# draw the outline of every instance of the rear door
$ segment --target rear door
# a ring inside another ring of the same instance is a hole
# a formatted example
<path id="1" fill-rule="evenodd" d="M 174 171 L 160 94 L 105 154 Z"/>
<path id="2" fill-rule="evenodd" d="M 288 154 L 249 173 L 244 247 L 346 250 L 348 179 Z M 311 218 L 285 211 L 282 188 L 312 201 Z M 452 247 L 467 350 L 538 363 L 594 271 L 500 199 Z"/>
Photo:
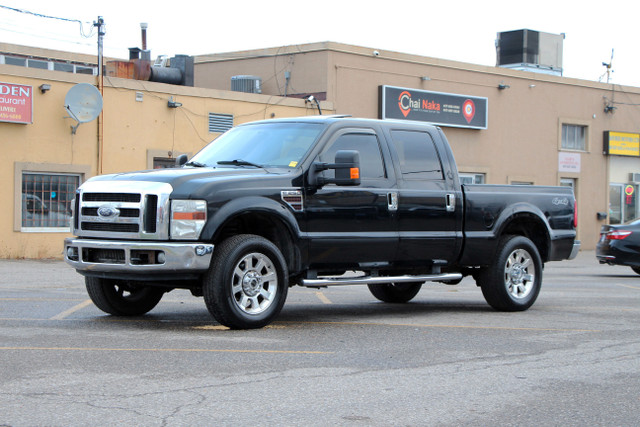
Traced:
<path id="1" fill-rule="evenodd" d="M 360 186 L 342 186 L 330 184 L 306 194 L 305 208 L 309 238 L 309 259 L 312 264 L 385 263 L 395 258 L 398 242 L 396 210 L 397 191 L 393 175 L 389 169 L 391 163 L 389 150 L 383 142 L 377 129 L 362 127 L 341 128 L 333 134 L 315 161 L 334 163 L 336 152 L 340 150 L 357 150 L 360 155 L 360 169 L 361 182 Z M 329 170 L 323 172 L 324 178 L 333 178 L 335 171 Z"/>
<path id="2" fill-rule="evenodd" d="M 393 128 L 389 130 L 393 160 L 398 174 L 398 184 L 399 190 L 398 201 L 399 259 L 404 261 L 433 262 L 440 265 L 449 264 L 457 258 L 462 239 L 462 195 L 458 189 L 455 167 L 451 168 L 452 160 L 435 130 L 413 129 Z"/>

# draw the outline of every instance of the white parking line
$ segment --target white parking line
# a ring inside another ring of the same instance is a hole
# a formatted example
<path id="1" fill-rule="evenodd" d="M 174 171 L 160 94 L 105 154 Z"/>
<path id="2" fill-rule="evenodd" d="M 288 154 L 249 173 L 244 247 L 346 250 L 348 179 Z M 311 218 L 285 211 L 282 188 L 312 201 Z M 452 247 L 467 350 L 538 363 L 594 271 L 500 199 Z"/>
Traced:
<path id="1" fill-rule="evenodd" d="M 50 320 L 62 320 L 74 313 L 92 304 L 92 300 L 88 299 L 77 305 L 57 315 L 50 318 Z"/>

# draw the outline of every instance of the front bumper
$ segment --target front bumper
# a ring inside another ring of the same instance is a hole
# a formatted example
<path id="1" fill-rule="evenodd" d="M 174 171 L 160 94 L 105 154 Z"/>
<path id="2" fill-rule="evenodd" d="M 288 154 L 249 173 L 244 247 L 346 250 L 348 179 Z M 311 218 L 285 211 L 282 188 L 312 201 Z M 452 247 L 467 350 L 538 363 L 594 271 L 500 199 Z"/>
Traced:
<path id="1" fill-rule="evenodd" d="M 139 242 L 115 240 L 100 240 L 73 238 L 66 238 L 64 244 L 64 256 L 66 262 L 82 274 L 88 274 L 94 272 L 126 274 L 168 274 L 183 273 L 196 274 L 204 272 L 209 268 L 214 247 L 212 244 L 198 243 Z"/>

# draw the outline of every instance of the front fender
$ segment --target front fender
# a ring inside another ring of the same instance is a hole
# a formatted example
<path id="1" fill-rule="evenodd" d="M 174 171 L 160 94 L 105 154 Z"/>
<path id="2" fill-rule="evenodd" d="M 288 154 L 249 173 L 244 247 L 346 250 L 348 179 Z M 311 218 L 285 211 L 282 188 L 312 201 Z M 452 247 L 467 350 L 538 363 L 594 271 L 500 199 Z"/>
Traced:
<path id="1" fill-rule="evenodd" d="M 262 213 L 275 216 L 281 220 L 287 227 L 293 236 L 299 237 L 301 233 L 298 222 L 291 209 L 283 204 L 266 197 L 254 196 L 249 196 L 231 200 L 219 208 L 215 212 L 208 220 L 201 234 L 201 240 L 206 241 L 212 241 L 217 231 L 226 223 L 231 219 L 245 213 Z"/>

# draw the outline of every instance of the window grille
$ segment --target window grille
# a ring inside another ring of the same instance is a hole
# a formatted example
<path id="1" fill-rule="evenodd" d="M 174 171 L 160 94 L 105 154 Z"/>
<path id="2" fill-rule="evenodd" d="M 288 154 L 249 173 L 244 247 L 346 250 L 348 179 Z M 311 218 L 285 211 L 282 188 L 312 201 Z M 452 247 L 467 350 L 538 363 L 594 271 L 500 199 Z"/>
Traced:
<path id="1" fill-rule="evenodd" d="M 22 207 L 21 211 L 22 227 L 27 228 L 52 228 L 70 227 L 72 208 L 72 201 L 80 181 L 80 175 L 49 174 L 26 172 L 22 173 Z"/>

